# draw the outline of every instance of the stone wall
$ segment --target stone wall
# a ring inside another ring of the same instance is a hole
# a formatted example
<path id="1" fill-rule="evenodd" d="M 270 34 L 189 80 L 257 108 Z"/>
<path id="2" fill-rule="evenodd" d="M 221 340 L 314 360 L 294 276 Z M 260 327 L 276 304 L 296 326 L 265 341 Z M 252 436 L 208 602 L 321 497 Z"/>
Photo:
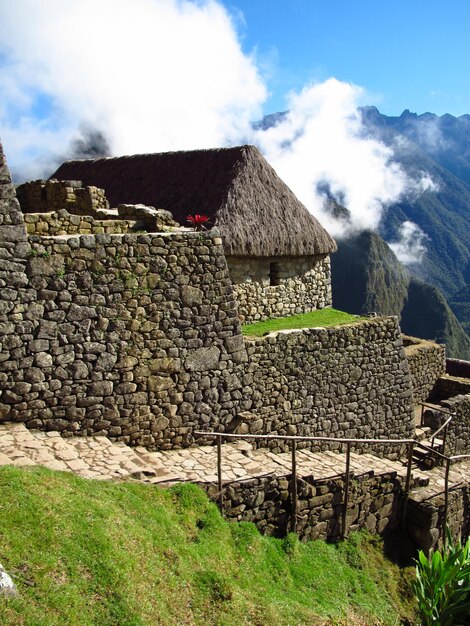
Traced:
<path id="1" fill-rule="evenodd" d="M 134 230 L 144 230 L 143 226 L 135 221 L 115 219 L 98 220 L 91 216 L 70 214 L 66 209 L 60 209 L 59 211 L 46 213 L 27 213 L 24 217 L 27 233 L 31 235 L 48 236 L 55 236 L 73 234 L 100 234 L 107 233 L 122 234 L 130 232 Z"/>
<path id="2" fill-rule="evenodd" d="M 103 434 L 128 443 L 163 449 L 194 444 L 194 430 L 219 430 L 231 432 L 242 426 L 254 432 L 361 437 L 409 437 L 412 431 L 410 381 L 396 318 L 380 318 L 337 328 L 285 332 L 259 339 L 242 339 L 236 301 L 220 237 L 216 231 L 200 233 L 176 230 L 167 233 L 72 235 L 53 237 L 26 236 L 22 214 L 2 156 L 0 175 L 1 256 L 0 261 L 0 420 L 24 422 L 28 427 L 59 431 L 65 435 Z M 136 208 L 121 207 L 126 216 Z M 138 212 L 148 214 L 150 209 L 141 206 Z"/>
<path id="3" fill-rule="evenodd" d="M 274 257 L 266 258 L 228 257 L 227 260 L 238 303 L 240 319 L 244 324 L 269 318 L 282 317 L 324 308 L 332 304 L 330 260 L 328 255 L 305 257 Z"/>
<path id="4" fill-rule="evenodd" d="M 234 372 L 238 363 L 246 359 L 233 293 L 221 241 L 216 231 L 208 233 L 166 233 L 147 235 L 89 235 L 31 239 L 33 245 L 27 266 L 29 284 L 37 293 L 34 309 L 36 324 L 26 316 L 16 324 L 2 329 L 17 348 L 4 353 L 3 371 L 8 373 L 3 389 L 2 408 L 6 419 L 25 422 L 28 427 L 55 429 L 65 434 L 106 434 L 126 442 L 163 448 L 191 444 L 192 431 L 210 422 L 212 428 L 223 428 L 227 419 L 232 418 L 235 402 L 241 399 L 241 382 Z"/>
<path id="5" fill-rule="evenodd" d="M 266 476 L 247 481 L 232 483 L 223 487 L 224 503 L 224 516 L 231 521 L 246 521 L 255 523 L 259 530 L 265 534 L 284 537 L 292 528 L 291 511 L 290 476 Z M 355 477 L 350 481 L 348 509 L 346 521 L 347 533 L 366 528 L 370 532 L 380 534 L 394 530 L 399 526 L 402 507 L 402 480 L 393 473 L 385 473 L 378 476 L 363 475 Z M 344 494 L 344 479 L 314 480 L 312 476 L 297 480 L 297 533 L 302 540 L 321 539 L 335 542 L 341 537 Z M 206 488 L 210 497 L 217 501 L 217 485 L 211 485 Z"/>
<path id="6" fill-rule="evenodd" d="M 470 379 L 466 378 L 462 378 L 446 375 L 438 377 L 430 397 L 433 402 L 440 403 L 452 397 L 460 395 L 465 395 L 470 393 Z"/>
<path id="7" fill-rule="evenodd" d="M 334 328 L 316 328 L 297 331 L 282 331 L 262 338 L 246 340 L 249 362 L 245 369 L 245 385 L 250 388 L 251 405 L 249 410 L 259 417 L 258 432 L 288 435 L 322 436 L 358 438 L 407 438 L 415 434 L 411 401 L 412 391 L 410 377 L 396 317 L 372 319 Z"/>
<path id="8" fill-rule="evenodd" d="M 427 553 L 432 549 L 436 549 L 442 546 L 444 538 L 444 494 L 432 498 L 421 500 L 409 499 L 408 512 L 406 523 L 406 528 L 417 545 Z M 470 535 L 470 487 L 468 484 L 449 491 L 449 505 L 447 517 L 447 524 L 455 541 L 460 538 L 464 542 Z"/>
<path id="9" fill-rule="evenodd" d="M 455 415 L 448 427 L 446 445 L 446 453 L 455 455 L 466 454 L 470 454 L 470 395 L 460 395 L 448 399 L 443 404 L 451 410 L 455 412 Z"/>
<path id="10" fill-rule="evenodd" d="M 97 209 L 93 211 L 94 215 L 83 215 L 71 213 L 65 209 L 60 209 L 56 211 L 33 213 L 26 213 L 24 217 L 27 233 L 31 235 L 48 236 L 59 236 L 69 234 L 98 234 L 109 233 L 122 234 L 130 232 L 150 232 L 171 231 L 180 227 L 173 219 L 171 214 L 167 211 L 143 205 L 136 205 L 122 204 L 116 209 L 107 210 Z"/>
<path id="11" fill-rule="evenodd" d="M 23 219 L 0 142 L 0 420 L 7 419 L 10 412 L 10 406 L 5 403 L 5 392 L 10 392 L 12 384 L 11 373 L 13 369 L 10 359 L 12 352 L 19 357 L 26 356 L 26 348 L 23 344 L 21 337 L 22 325 L 34 323 L 29 319 L 34 318 L 36 292 L 29 287 L 26 271 L 26 263 L 30 250 L 24 225 Z"/>
<path id="12" fill-rule="evenodd" d="M 403 343 L 405 347 L 405 353 L 411 377 L 413 389 L 413 400 L 415 404 L 429 400 L 437 381 L 445 372 L 446 363 L 445 360 L 445 346 L 429 341 L 413 337 L 403 336 Z"/>
<path id="13" fill-rule="evenodd" d="M 245 481 L 236 481 L 223 485 L 223 511 L 226 519 L 236 522 L 245 521 L 254 523 L 263 534 L 282 537 L 292 530 L 291 475 L 271 475 Z M 372 476 L 365 474 L 352 477 L 349 486 L 348 509 L 346 520 L 346 534 L 363 529 L 375 534 L 385 534 L 398 528 L 403 523 L 404 479 L 393 472 Z M 343 478 L 315 480 L 312 475 L 297 479 L 297 532 L 300 539 L 336 541 L 341 537 L 345 483 Z M 444 535 L 444 494 L 423 499 L 412 491 L 408 504 L 405 526 L 418 547 L 426 552 L 442 546 Z M 466 485 L 450 491 L 447 523 L 455 540 L 460 539 L 464 541 L 470 536 L 470 487 Z M 200 485 L 215 502 L 219 502 L 218 485 L 205 483 Z"/>
<path id="14" fill-rule="evenodd" d="M 45 213 L 65 209 L 70 213 L 80 215 L 92 215 L 98 210 L 109 209 L 109 204 L 105 196 L 104 190 L 92 186 L 82 187 L 81 181 L 61 181 L 50 179 L 27 182 L 17 186 L 16 191 L 23 213 Z"/>

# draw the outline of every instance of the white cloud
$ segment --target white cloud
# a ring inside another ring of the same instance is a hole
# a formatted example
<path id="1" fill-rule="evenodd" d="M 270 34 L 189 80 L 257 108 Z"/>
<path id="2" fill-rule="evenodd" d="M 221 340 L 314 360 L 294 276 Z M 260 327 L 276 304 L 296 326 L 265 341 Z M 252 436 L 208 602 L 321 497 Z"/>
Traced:
<path id="1" fill-rule="evenodd" d="M 211 147 L 230 144 L 249 132 L 250 122 L 261 115 L 261 106 L 267 93 L 254 59 L 242 52 L 234 24 L 226 10 L 214 0 L 79 0 L 17 0 L 0 4 L 0 57 L 5 60 L 1 80 L 0 130 L 10 162 L 16 164 L 61 145 L 62 153 L 81 123 L 98 128 L 108 136 L 113 154 Z M 53 107 L 41 123 L 37 123 L 37 97 L 49 97 Z"/>
<path id="2" fill-rule="evenodd" d="M 399 234 L 399 240 L 388 244 L 397 257 L 399 261 L 405 265 L 409 265 L 421 262 L 426 251 L 426 241 L 430 239 L 423 230 L 416 224 L 410 221 L 405 221 L 400 226 L 398 236 Z"/>
<path id="3" fill-rule="evenodd" d="M 247 142 L 256 143 L 284 180 L 312 212 L 317 215 L 335 237 L 379 225 L 383 208 L 413 190 L 417 193 L 433 185 L 423 172 L 418 181 L 411 181 L 393 158 L 393 149 L 365 135 L 357 107 L 364 95 L 362 88 L 332 79 L 289 95 L 289 112 L 280 124 L 264 132 L 252 130 L 251 122 L 259 118 L 268 92 L 259 69 L 264 63 L 242 51 L 236 25 L 243 23 L 240 15 L 233 19 L 217 0 L 17 0 L 0 3 L 0 59 L 3 65 L 1 75 L 0 133 L 10 165 L 17 167 L 29 161 L 22 174 L 29 179 L 51 174 L 56 165 L 53 161 L 63 155 L 84 128 L 102 131 L 113 155 L 225 146 Z M 324 199 L 318 187 L 323 185 L 351 211 L 350 223 L 336 221 L 323 209 Z"/>
<path id="4" fill-rule="evenodd" d="M 400 165 L 394 161 L 394 151 L 377 140 L 366 136 L 357 108 L 364 93 L 360 87 L 331 78 L 323 83 L 309 86 L 297 94 L 291 94 L 288 113 L 275 127 L 257 133 L 255 139 L 272 165 L 311 212 L 318 216 L 333 236 L 341 237 L 366 229 L 377 229 L 384 209 L 412 191 L 422 191 L 433 183 L 424 173 L 415 181 L 410 179 Z M 334 219 L 323 210 L 325 196 L 318 190 L 327 187 L 332 196 L 339 200 L 350 212 L 349 224 Z"/>
<path id="5" fill-rule="evenodd" d="M 418 194 L 423 193 L 427 191 L 433 192 L 437 192 L 439 189 L 439 184 L 433 180 L 428 172 L 420 171 L 420 178 L 417 179 L 414 186 L 416 191 Z"/>

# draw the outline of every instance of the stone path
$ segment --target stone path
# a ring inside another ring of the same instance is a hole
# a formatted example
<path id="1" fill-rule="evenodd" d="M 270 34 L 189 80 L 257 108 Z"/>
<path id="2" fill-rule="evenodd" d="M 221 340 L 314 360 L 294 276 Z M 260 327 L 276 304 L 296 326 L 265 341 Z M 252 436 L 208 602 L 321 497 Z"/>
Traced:
<path id="1" fill-rule="evenodd" d="M 133 479 L 155 484 L 169 484 L 186 481 L 201 482 L 215 482 L 217 478 L 217 455 L 215 446 L 205 446 L 161 452 L 151 452 L 141 447 L 131 448 L 121 443 L 112 442 L 105 436 L 63 438 L 56 432 L 28 431 L 23 424 L 0 424 L 0 465 L 10 464 L 18 466 L 39 465 L 56 470 L 71 471 L 83 477 L 106 480 Z M 251 445 L 244 441 L 240 440 L 222 445 L 222 460 L 223 480 L 232 481 L 270 474 L 285 475 L 291 472 L 291 453 L 273 453 L 266 449 L 253 450 Z M 316 479 L 334 477 L 343 473 L 345 468 L 345 455 L 331 452 L 313 452 L 306 450 L 297 450 L 297 470 L 299 476 L 312 476 Z M 406 467 L 402 462 L 383 459 L 370 454 L 357 454 L 351 453 L 351 470 L 357 476 L 365 474 L 375 475 L 393 472 L 404 477 L 406 473 Z M 436 468 L 431 471 L 413 470 L 414 499 L 424 500 L 443 492 L 444 482 L 444 468 Z M 470 480 L 470 462 L 463 462 L 453 466 L 450 477 L 452 487 Z"/>

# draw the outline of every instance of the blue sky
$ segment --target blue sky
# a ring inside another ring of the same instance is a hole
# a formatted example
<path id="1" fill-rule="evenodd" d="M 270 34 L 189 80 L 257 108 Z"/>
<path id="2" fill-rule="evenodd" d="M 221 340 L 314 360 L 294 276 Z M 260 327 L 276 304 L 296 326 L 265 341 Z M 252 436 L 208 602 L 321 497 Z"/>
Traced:
<path id="1" fill-rule="evenodd" d="M 112 155 L 221 147 L 246 143 L 255 144 L 308 209 L 323 219 L 334 236 L 338 227 L 324 211 L 324 198 L 318 190 L 326 185 L 351 210 L 351 229 L 377 228 L 384 208 L 407 195 L 437 188 L 426 172 L 419 172 L 411 179 L 394 160 L 393 148 L 364 136 L 357 106 L 374 104 L 385 114 L 399 116 L 405 108 L 419 114 L 426 112 L 460 114 L 470 113 L 470 0 L 209 0 L 0 0 L 0 136 L 16 182 L 50 176 L 66 158 L 75 158 L 73 146 L 100 131 L 105 137 Z M 261 133 L 252 124 L 266 114 L 289 109 L 289 115 L 273 129 Z"/>
<path id="2" fill-rule="evenodd" d="M 253 141 L 249 125 L 264 115 L 287 109 L 298 96 L 314 85 L 330 85 L 310 100 L 304 121 L 316 116 L 323 100 L 331 109 L 339 96 L 338 115 L 344 119 L 343 108 L 353 111 L 357 105 L 375 104 L 386 115 L 400 115 L 405 108 L 417 113 L 458 114 L 470 113 L 470 0 L 228 0 L 21 0 L 0 3 L 0 134 L 13 167 L 41 158 L 43 164 L 28 171 L 28 176 L 38 176 L 49 167 L 43 155 L 65 155 L 72 140 L 83 135 L 83 128 L 98 128 L 107 135 L 113 154 L 207 147 Z M 327 121 L 332 129 L 337 125 L 332 117 Z M 329 82 L 334 77 L 340 85 Z"/>
<path id="3" fill-rule="evenodd" d="M 308 81 L 322 81 L 332 76 L 342 81 L 352 82 L 367 90 L 369 98 L 386 115 L 398 115 L 406 108 L 418 113 L 429 111 L 439 114 L 449 113 L 459 115 L 470 112 L 470 0 L 465 0 L 223 0 L 229 10 L 242 12 L 245 20 L 239 22 L 244 50 L 256 49 L 262 65 L 266 65 L 269 89 L 272 95 L 265 105 L 265 110 L 271 112 L 285 108 L 284 94 L 292 89 L 298 89 Z"/>

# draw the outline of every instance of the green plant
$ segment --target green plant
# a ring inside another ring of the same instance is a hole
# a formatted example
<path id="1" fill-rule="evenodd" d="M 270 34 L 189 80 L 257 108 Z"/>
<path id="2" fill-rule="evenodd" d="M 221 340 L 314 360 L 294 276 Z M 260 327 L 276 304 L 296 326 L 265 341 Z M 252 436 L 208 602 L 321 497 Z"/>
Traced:
<path id="1" fill-rule="evenodd" d="M 416 566 L 416 580 L 413 585 L 422 618 L 422 626 L 446 626 L 470 624 L 470 538 L 464 546 L 459 542 L 454 545 L 449 529 L 446 528 L 447 542 L 442 551 L 434 551 L 427 558 L 423 552 L 419 551 Z"/>

